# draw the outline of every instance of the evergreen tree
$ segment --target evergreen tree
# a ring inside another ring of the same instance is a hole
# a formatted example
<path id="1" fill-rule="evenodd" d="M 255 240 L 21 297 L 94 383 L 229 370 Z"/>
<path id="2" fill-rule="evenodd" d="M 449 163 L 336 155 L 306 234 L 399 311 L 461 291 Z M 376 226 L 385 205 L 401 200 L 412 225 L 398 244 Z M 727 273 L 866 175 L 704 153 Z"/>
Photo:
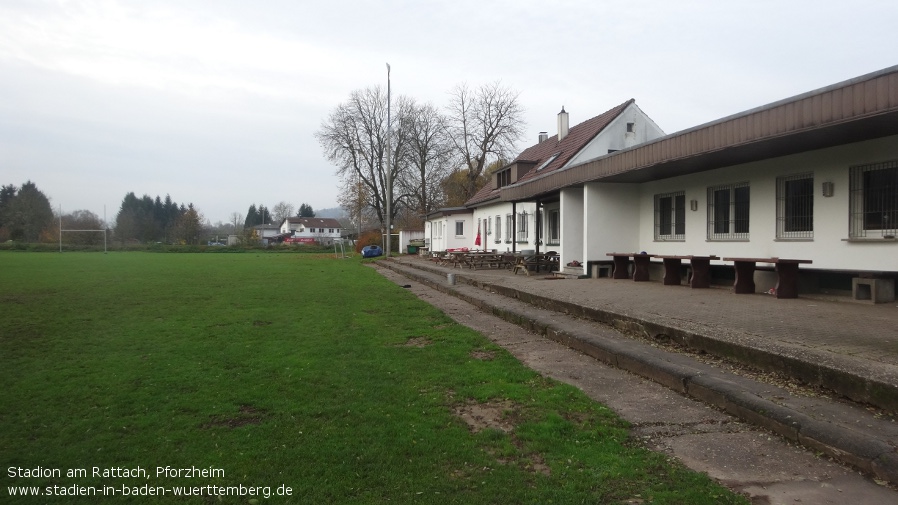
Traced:
<path id="1" fill-rule="evenodd" d="M 54 218 L 52 209 L 48 198 L 37 187 L 33 182 L 28 181 L 12 196 L 14 192 L 14 186 L 4 186 L 0 192 L 0 208 L 3 220 L 0 224 L 4 229 L 9 239 L 36 242 L 40 240 L 42 232 L 52 227 Z"/>
<path id="2" fill-rule="evenodd" d="M 247 212 L 244 224 L 244 228 L 247 229 L 251 228 L 261 222 L 257 209 L 255 204 L 251 204 Z"/>
<path id="3" fill-rule="evenodd" d="M 300 207 L 298 212 L 297 217 L 315 217 L 315 213 L 310 205 L 303 203 Z"/>

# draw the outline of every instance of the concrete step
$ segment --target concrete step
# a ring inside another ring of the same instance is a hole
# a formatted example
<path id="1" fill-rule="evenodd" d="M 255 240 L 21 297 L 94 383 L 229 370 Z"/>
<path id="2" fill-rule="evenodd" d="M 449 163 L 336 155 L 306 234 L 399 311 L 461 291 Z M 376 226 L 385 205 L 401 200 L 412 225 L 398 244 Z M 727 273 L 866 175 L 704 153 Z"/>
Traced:
<path id="1" fill-rule="evenodd" d="M 823 396 L 805 397 L 778 386 L 733 373 L 698 360 L 685 354 L 671 352 L 626 334 L 643 331 L 639 321 L 621 319 L 613 326 L 622 331 L 611 331 L 599 322 L 582 319 L 582 313 L 557 300 L 540 300 L 531 294 L 496 285 L 475 277 L 456 274 L 456 285 L 447 285 L 445 271 L 422 264 L 382 261 L 382 265 L 430 287 L 460 298 L 486 311 L 580 351 L 600 361 L 645 377 L 690 397 L 700 400 L 751 423 L 770 430 L 794 442 L 855 467 L 882 480 L 898 484 L 898 426 L 858 404 L 836 401 Z"/>

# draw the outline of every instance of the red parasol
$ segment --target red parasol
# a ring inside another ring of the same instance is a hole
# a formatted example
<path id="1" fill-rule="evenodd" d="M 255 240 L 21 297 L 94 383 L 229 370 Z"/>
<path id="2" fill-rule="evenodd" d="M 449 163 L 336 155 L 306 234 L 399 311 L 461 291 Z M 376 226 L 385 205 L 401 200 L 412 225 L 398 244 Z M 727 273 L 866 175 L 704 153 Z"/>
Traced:
<path id="1" fill-rule="evenodd" d="M 478 221 L 478 229 L 474 244 L 476 246 L 480 246 L 481 244 L 481 239 L 480 224 Z"/>

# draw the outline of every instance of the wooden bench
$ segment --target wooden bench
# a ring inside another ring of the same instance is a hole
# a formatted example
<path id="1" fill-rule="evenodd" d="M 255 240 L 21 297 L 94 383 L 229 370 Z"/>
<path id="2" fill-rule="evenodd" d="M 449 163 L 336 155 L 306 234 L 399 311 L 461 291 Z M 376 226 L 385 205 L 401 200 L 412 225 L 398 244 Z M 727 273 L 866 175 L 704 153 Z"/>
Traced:
<path id="1" fill-rule="evenodd" d="M 648 268 L 650 263 L 650 259 L 655 256 L 651 254 L 635 253 L 606 253 L 606 256 L 612 257 L 614 266 L 612 277 L 614 279 L 625 279 L 630 278 L 628 271 L 629 258 L 633 258 L 634 264 L 634 271 L 632 279 L 637 282 L 649 280 L 649 275 Z"/>
<path id="2" fill-rule="evenodd" d="M 685 259 L 689 259 L 692 270 L 692 278 L 689 280 L 691 288 L 710 288 L 710 261 L 721 259 L 713 255 L 707 256 L 685 255 L 655 255 L 655 257 L 663 259 L 664 271 L 663 285 L 679 285 L 683 282 L 680 273 L 681 261 Z"/>
<path id="3" fill-rule="evenodd" d="M 724 261 L 733 261 L 736 275 L 734 290 L 736 294 L 752 294 L 756 291 L 753 275 L 758 262 L 775 264 L 775 269 L 777 273 L 777 283 L 775 289 L 776 298 L 798 298 L 798 274 L 799 264 L 810 264 L 813 260 L 787 259 L 775 257 L 767 258 L 730 258 L 723 258 Z"/>

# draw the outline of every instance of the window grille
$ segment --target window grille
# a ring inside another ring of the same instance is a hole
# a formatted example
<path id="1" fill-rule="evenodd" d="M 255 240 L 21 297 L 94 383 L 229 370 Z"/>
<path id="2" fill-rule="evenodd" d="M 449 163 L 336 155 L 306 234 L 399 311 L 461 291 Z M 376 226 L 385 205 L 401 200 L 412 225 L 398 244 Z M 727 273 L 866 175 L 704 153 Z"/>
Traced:
<path id="1" fill-rule="evenodd" d="M 514 218 L 512 214 L 506 214 L 506 243 L 512 243 L 512 237 L 514 222 L 513 223 Z"/>
<path id="2" fill-rule="evenodd" d="M 560 211 L 557 209 L 548 210 L 547 223 L 547 245 L 551 245 L 556 246 L 560 245 Z"/>
<path id="3" fill-rule="evenodd" d="M 517 242 L 528 242 L 528 215 L 526 211 L 518 214 L 517 233 Z"/>
<path id="4" fill-rule="evenodd" d="M 654 204 L 654 221 L 655 241 L 668 240 L 681 241 L 685 240 L 685 191 L 673 192 L 675 193 L 659 194 L 655 195 Z"/>
<path id="5" fill-rule="evenodd" d="M 495 215 L 495 238 L 494 236 L 495 243 L 500 243 L 501 241 L 501 234 L 502 236 L 501 229 L 501 216 L 497 215 L 496 217 Z"/>
<path id="6" fill-rule="evenodd" d="M 813 217 L 814 197 L 814 179 L 812 173 L 806 173 L 777 178 L 777 209 L 776 213 L 777 225 L 776 237 L 780 239 L 808 239 L 814 237 Z"/>
<path id="7" fill-rule="evenodd" d="M 708 187 L 708 230 L 707 235 L 709 240 L 745 240 L 749 239 L 750 188 L 748 182 Z"/>
<path id="8" fill-rule="evenodd" d="M 849 228 L 849 236 L 853 238 L 875 237 L 894 238 L 898 233 L 898 161 L 894 161 L 850 167 L 849 202 L 850 211 Z"/>

